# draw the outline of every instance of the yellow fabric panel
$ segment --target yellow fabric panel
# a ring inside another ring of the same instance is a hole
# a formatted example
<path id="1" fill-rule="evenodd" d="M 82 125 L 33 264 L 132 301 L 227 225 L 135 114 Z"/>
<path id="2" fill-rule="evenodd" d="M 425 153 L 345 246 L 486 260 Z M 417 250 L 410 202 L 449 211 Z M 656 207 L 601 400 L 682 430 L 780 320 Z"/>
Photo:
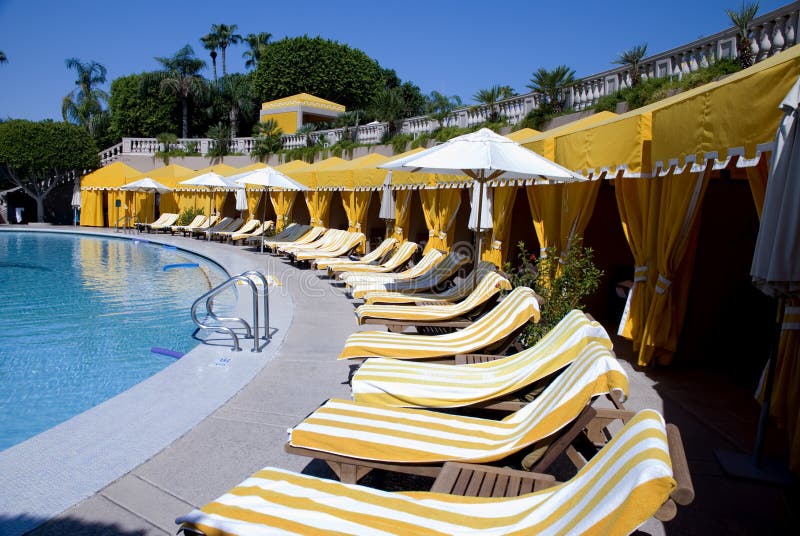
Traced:
<path id="1" fill-rule="evenodd" d="M 345 162 L 338 166 L 326 169 L 319 170 L 316 175 L 318 188 L 339 188 L 350 189 L 364 187 L 376 188 L 382 186 L 388 170 L 380 169 L 377 166 L 387 161 L 389 157 L 376 153 L 371 153 L 364 156 Z"/>
<path id="2" fill-rule="evenodd" d="M 125 226 L 123 218 L 127 216 L 132 216 L 130 204 L 130 193 L 122 190 L 109 190 L 107 194 L 108 203 L 107 208 L 107 220 L 110 227 Z M 116 207 L 116 202 L 118 199 L 121 203 L 121 207 Z"/>
<path id="3" fill-rule="evenodd" d="M 103 206 L 103 202 L 106 192 L 101 190 L 83 190 L 81 194 L 80 226 L 93 226 L 104 227 Z"/>
<path id="4" fill-rule="evenodd" d="M 395 218 L 392 236 L 401 243 L 408 239 L 408 229 L 410 210 L 410 201 L 413 194 L 413 190 L 399 190 L 395 192 Z"/>
<path id="5" fill-rule="evenodd" d="M 221 213 L 224 207 L 225 201 L 227 196 L 227 192 L 223 192 L 215 191 L 214 194 L 214 200 L 215 210 L 217 214 Z"/>
<path id="6" fill-rule="evenodd" d="M 172 194 L 176 204 L 177 212 L 181 213 L 188 209 L 202 208 L 202 206 L 198 207 L 198 197 L 197 193 L 188 191 L 177 191 Z M 203 211 L 206 216 L 208 211 L 207 205 Z"/>
<path id="7" fill-rule="evenodd" d="M 280 165 L 274 167 L 276 169 L 286 174 L 293 171 L 298 171 L 307 167 L 311 166 L 311 164 L 302 160 L 293 160 Z M 266 167 L 266 166 L 262 164 L 262 167 Z"/>
<path id="8" fill-rule="evenodd" d="M 139 192 L 130 192 L 128 198 L 130 205 L 131 215 L 133 216 L 134 222 L 154 222 L 154 194 Z M 165 210 L 162 209 L 162 212 L 170 212 Z"/>
<path id="9" fill-rule="evenodd" d="M 270 191 L 270 199 L 276 214 L 276 228 L 277 232 L 282 231 L 286 226 L 291 218 L 292 210 L 297 195 L 297 191 Z"/>
<path id="10" fill-rule="evenodd" d="M 786 300 L 783 327 L 778 350 L 772 396 L 771 412 L 780 427 L 787 431 L 790 450 L 790 468 L 795 474 L 800 474 L 800 391 L 797 387 L 800 383 L 800 299 Z"/>
<path id="11" fill-rule="evenodd" d="M 628 311 L 619 334 L 633 340 L 634 350 L 639 350 L 642 335 L 653 290 L 652 282 L 656 275 L 655 254 L 660 202 L 660 192 L 663 179 L 651 179 L 623 178 L 618 176 L 615 180 L 615 192 L 618 210 L 624 233 L 634 259 L 634 281 L 629 300 Z"/>
<path id="12" fill-rule="evenodd" d="M 365 232 L 367 225 L 367 220 L 369 204 L 371 200 L 372 191 L 342 191 L 341 196 L 343 204 L 348 220 L 348 232 Z M 362 254 L 366 252 L 366 244 L 363 240 L 357 251 Z"/>
<path id="13" fill-rule="evenodd" d="M 347 162 L 339 157 L 333 157 L 293 170 L 280 169 L 293 179 L 310 188 L 314 189 L 318 188 L 317 177 L 318 172 L 340 167 Z"/>
<path id="14" fill-rule="evenodd" d="M 567 168 L 585 173 L 592 168 L 598 174 L 602 168 L 616 169 L 620 166 L 627 166 L 629 173 L 652 173 L 652 165 L 650 157 L 652 134 L 652 118 L 650 113 L 646 112 L 633 115 L 626 114 L 577 131 L 556 137 L 554 160 Z"/>
<path id="15" fill-rule="evenodd" d="M 248 205 L 248 219 L 260 219 L 263 214 L 263 208 L 260 212 L 257 210 L 261 200 L 264 195 L 264 190 L 260 189 L 247 189 L 246 194 Z"/>
<path id="16" fill-rule="evenodd" d="M 638 363 L 643 366 L 650 364 L 655 356 L 661 364 L 669 364 L 676 348 L 685 309 L 682 297 L 682 287 L 688 288 L 691 271 L 691 262 L 686 263 L 684 257 L 693 258 L 701 206 L 710 175 L 710 165 L 699 174 L 686 170 L 680 175 L 671 174 L 664 177 L 661 191 L 656 253 L 657 279 L 653 281 L 654 291 L 644 327 Z"/>
<path id="17" fill-rule="evenodd" d="M 309 212 L 311 221 L 311 225 L 316 226 L 329 227 L 329 221 L 330 205 L 332 198 L 333 191 L 309 191 L 305 193 L 305 198 Z"/>
<path id="18" fill-rule="evenodd" d="M 170 193 L 161 194 L 159 203 L 160 212 L 162 213 L 166 212 L 171 213 L 180 213 L 176 196 L 176 192 L 168 192 Z"/>
<path id="19" fill-rule="evenodd" d="M 423 211 L 429 232 L 429 238 L 423 253 L 426 253 L 432 249 L 437 249 L 446 253 L 450 251 L 453 241 L 454 235 L 452 231 L 455 220 L 461 201 L 461 190 L 456 188 L 436 188 L 434 189 L 424 189 L 420 190 Z"/>
<path id="20" fill-rule="evenodd" d="M 235 174 L 245 173 L 246 172 L 253 171 L 267 167 L 263 162 L 257 162 L 252 164 L 238 168 L 236 169 Z"/>
<path id="21" fill-rule="evenodd" d="M 562 203 L 560 253 L 565 255 L 571 244 L 577 238 L 582 238 L 585 230 L 593 213 L 599 189 L 605 177 L 603 173 L 599 179 L 589 181 L 568 183 L 562 185 Z"/>
<path id="22" fill-rule="evenodd" d="M 120 161 L 116 161 L 109 165 L 103 167 L 84 176 L 81 180 L 81 188 L 111 188 L 120 186 L 130 181 L 128 178 L 140 175 L 140 171 Z"/>
<path id="23" fill-rule="evenodd" d="M 393 187 L 399 187 L 417 185 L 435 185 L 435 176 L 430 174 L 417 173 L 413 173 L 409 171 L 399 170 L 392 170 L 392 177 L 391 182 Z M 397 159 L 401 159 L 423 151 L 424 147 L 418 147 L 393 156 L 389 161 Z"/>
<path id="24" fill-rule="evenodd" d="M 199 173 L 188 168 L 174 164 L 158 168 L 129 177 L 125 182 L 128 183 L 148 177 L 170 188 L 187 188 L 187 186 L 179 184 L 182 181 L 197 175 Z"/>
<path id="25" fill-rule="evenodd" d="M 261 121 L 264 122 L 268 120 L 274 120 L 284 134 L 293 134 L 297 132 L 298 124 L 297 112 L 282 112 L 280 113 L 276 113 L 266 114 L 261 116 Z"/>
<path id="26" fill-rule="evenodd" d="M 510 235 L 512 211 L 517 192 L 517 187 L 494 187 L 493 192 L 492 223 L 491 238 L 483 243 L 482 260 L 491 262 L 501 269 L 507 258 L 509 249 L 508 240 Z"/>
<path id="27" fill-rule="evenodd" d="M 540 253 L 544 255 L 545 249 L 552 248 L 557 252 L 560 250 L 561 208 L 562 210 L 561 196 L 562 184 L 539 184 L 525 187 L 534 227 L 540 247 Z"/>
<path id="28" fill-rule="evenodd" d="M 532 137 L 541 134 L 541 132 L 537 130 L 529 128 L 524 128 L 505 135 L 505 137 L 518 142 Z"/>
<path id="29" fill-rule="evenodd" d="M 220 164 L 215 164 L 202 169 L 191 172 L 190 176 L 193 177 L 201 175 L 210 172 L 216 173 L 223 176 L 229 176 L 243 172 L 242 170 L 234 167 L 227 164 L 222 163 Z"/>
<path id="30" fill-rule="evenodd" d="M 761 216 L 766 192 L 766 185 L 769 172 L 769 162 L 766 157 L 762 157 L 756 166 L 745 168 L 749 185 L 752 193 L 759 220 Z"/>
<path id="31" fill-rule="evenodd" d="M 516 141 L 525 147 L 551 160 L 555 160 L 555 137 L 559 136 L 580 130 L 594 124 L 602 122 L 617 116 L 612 112 L 603 111 L 591 115 L 556 128 L 545 131 L 531 137 Z"/>
<path id="32" fill-rule="evenodd" d="M 674 158 L 682 159 L 689 155 L 697 155 L 699 161 L 705 152 L 717 151 L 720 158 L 725 158 L 728 148 L 744 146 L 747 157 L 754 157 L 757 144 L 772 141 L 782 115 L 778 107 L 800 73 L 800 47 L 793 47 L 787 50 L 717 82 L 678 95 L 667 101 L 660 103 L 653 113 L 653 160 L 667 162 Z"/>

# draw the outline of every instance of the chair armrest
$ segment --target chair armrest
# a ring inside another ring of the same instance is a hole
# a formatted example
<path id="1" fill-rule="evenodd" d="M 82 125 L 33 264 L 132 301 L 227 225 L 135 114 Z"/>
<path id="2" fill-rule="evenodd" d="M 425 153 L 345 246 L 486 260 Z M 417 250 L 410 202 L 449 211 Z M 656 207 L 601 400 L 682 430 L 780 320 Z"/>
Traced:
<path id="1" fill-rule="evenodd" d="M 679 429 L 673 424 L 667 424 L 666 429 L 669 448 L 673 471 L 673 475 L 678 485 L 671 495 L 671 498 L 677 503 L 681 505 L 689 505 L 694 499 L 695 493 Z"/>

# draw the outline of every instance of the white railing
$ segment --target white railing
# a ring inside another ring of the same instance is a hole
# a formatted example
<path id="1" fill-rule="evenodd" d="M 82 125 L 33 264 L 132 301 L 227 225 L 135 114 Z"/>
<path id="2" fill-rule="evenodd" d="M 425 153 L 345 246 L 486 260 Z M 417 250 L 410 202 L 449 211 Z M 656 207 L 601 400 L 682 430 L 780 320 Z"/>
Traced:
<path id="1" fill-rule="evenodd" d="M 643 59 L 639 67 L 643 78 L 666 77 L 682 77 L 703 68 L 720 59 L 737 57 L 737 29 L 731 27 L 719 33 Z M 800 14 L 800 0 L 756 18 L 751 25 L 750 40 L 755 61 L 761 61 L 796 44 Z M 611 94 L 631 84 L 631 74 L 628 66 L 619 67 L 585 77 L 564 90 L 565 109 L 579 111 L 592 108 L 601 97 Z M 283 135 L 283 148 L 288 149 L 304 147 L 310 144 L 326 146 L 334 145 L 346 137 L 363 144 L 376 144 L 381 142 L 388 130 L 388 123 L 374 123 L 360 126 L 316 131 L 306 134 Z M 426 115 L 404 119 L 399 132 L 418 136 L 444 126 L 470 127 L 488 121 L 492 113 L 492 106 L 476 105 L 456 109 L 440 124 Z M 493 109 L 511 124 L 519 123 L 529 112 L 539 107 L 543 96 L 533 92 L 496 102 Z M 124 154 L 153 155 L 164 148 L 155 138 L 124 138 L 121 143 L 102 151 L 100 155 L 103 165 L 113 162 Z M 169 147 L 189 151 L 205 156 L 216 143 L 213 139 L 200 138 L 196 139 L 180 139 Z M 234 138 L 229 144 L 229 152 L 248 155 L 252 152 L 255 142 L 253 138 Z"/>

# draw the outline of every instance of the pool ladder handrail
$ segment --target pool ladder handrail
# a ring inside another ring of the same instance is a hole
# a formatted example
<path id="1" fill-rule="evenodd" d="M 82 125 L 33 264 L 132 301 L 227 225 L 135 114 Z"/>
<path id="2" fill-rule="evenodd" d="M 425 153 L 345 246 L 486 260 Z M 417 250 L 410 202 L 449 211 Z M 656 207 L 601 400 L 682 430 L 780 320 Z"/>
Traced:
<path id="1" fill-rule="evenodd" d="M 259 341 L 260 337 L 259 332 L 260 327 L 259 316 L 259 292 L 257 282 L 260 282 L 263 289 L 263 307 L 265 323 L 263 340 L 271 340 L 270 329 L 269 304 L 269 283 L 264 274 L 255 270 L 251 270 L 231 277 L 199 297 L 192 305 L 191 314 L 193 320 L 199 329 L 209 329 L 221 333 L 227 333 L 233 338 L 233 351 L 241 351 L 238 334 L 231 328 L 221 323 L 232 322 L 240 323 L 245 329 L 245 338 L 253 338 L 253 347 L 251 352 L 260 352 Z M 238 317 L 219 317 L 213 310 L 213 298 L 238 282 L 244 282 L 252 292 L 252 299 L 253 323 L 252 330 L 250 325 L 245 319 Z M 207 324 L 199 319 L 197 312 L 198 306 L 205 301 L 206 316 L 221 324 Z"/>

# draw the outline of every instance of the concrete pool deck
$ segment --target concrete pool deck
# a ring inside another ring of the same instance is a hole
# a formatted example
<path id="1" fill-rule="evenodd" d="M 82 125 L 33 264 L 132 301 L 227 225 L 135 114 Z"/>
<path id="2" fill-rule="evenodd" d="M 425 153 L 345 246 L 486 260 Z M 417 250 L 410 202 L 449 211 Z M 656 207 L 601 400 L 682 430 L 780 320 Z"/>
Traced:
<path id="1" fill-rule="evenodd" d="M 287 318 L 274 318 L 272 322 L 284 328 L 283 339 L 276 338 L 252 379 L 218 408 L 204 409 L 208 416 L 182 432 L 171 441 L 142 459 L 138 445 L 116 444 L 96 429 L 82 439 L 101 444 L 96 451 L 115 450 L 131 452 L 130 469 L 98 486 L 97 492 L 44 523 L 31 534 L 175 534 L 174 518 L 213 499 L 266 464 L 323 476 L 330 474 L 322 463 L 286 454 L 283 450 L 287 430 L 329 397 L 349 397 L 349 364 L 335 359 L 347 335 L 358 329 L 353 314 L 353 302 L 315 271 L 298 269 L 277 258 L 259 255 L 237 247 L 161 235 L 143 235 L 148 239 L 181 246 L 218 260 L 224 266 L 239 266 L 231 274 L 255 267 L 265 268 L 283 282 L 272 303 L 273 316 L 279 314 L 278 302 Z M 681 427 L 698 497 L 688 508 L 681 508 L 675 521 L 662 525 L 651 520 L 640 530 L 649 534 L 719 534 L 780 533 L 796 521 L 792 500 L 797 498 L 796 489 L 786 492 L 777 488 L 725 478 L 712 456 L 714 448 L 748 449 L 755 407 L 747 393 L 733 392 L 713 378 L 666 370 L 641 372 L 625 361 L 630 349 L 620 340 L 616 348 L 631 379 L 630 409 L 655 408 Z M 204 388 L 194 384 L 175 396 L 185 396 L 180 404 L 172 402 L 172 411 L 180 413 L 182 405 L 205 405 L 220 379 L 214 378 Z M 155 410 L 134 443 L 146 442 L 161 413 Z M 82 473 L 71 477 L 80 480 L 94 472 L 98 459 L 84 455 Z M 61 447 L 56 445 L 50 477 L 60 479 Z M 237 364 L 260 359 L 246 349 L 234 355 Z M 209 359 L 215 359 L 218 348 L 213 346 Z M 34 519 L 41 523 L 55 514 Z M 20 489 L 17 482 L 12 483 L 15 494 Z M 4 495 L 9 488 L 7 482 L 1 488 Z M 30 469 L 45 473 L 41 466 Z"/>

